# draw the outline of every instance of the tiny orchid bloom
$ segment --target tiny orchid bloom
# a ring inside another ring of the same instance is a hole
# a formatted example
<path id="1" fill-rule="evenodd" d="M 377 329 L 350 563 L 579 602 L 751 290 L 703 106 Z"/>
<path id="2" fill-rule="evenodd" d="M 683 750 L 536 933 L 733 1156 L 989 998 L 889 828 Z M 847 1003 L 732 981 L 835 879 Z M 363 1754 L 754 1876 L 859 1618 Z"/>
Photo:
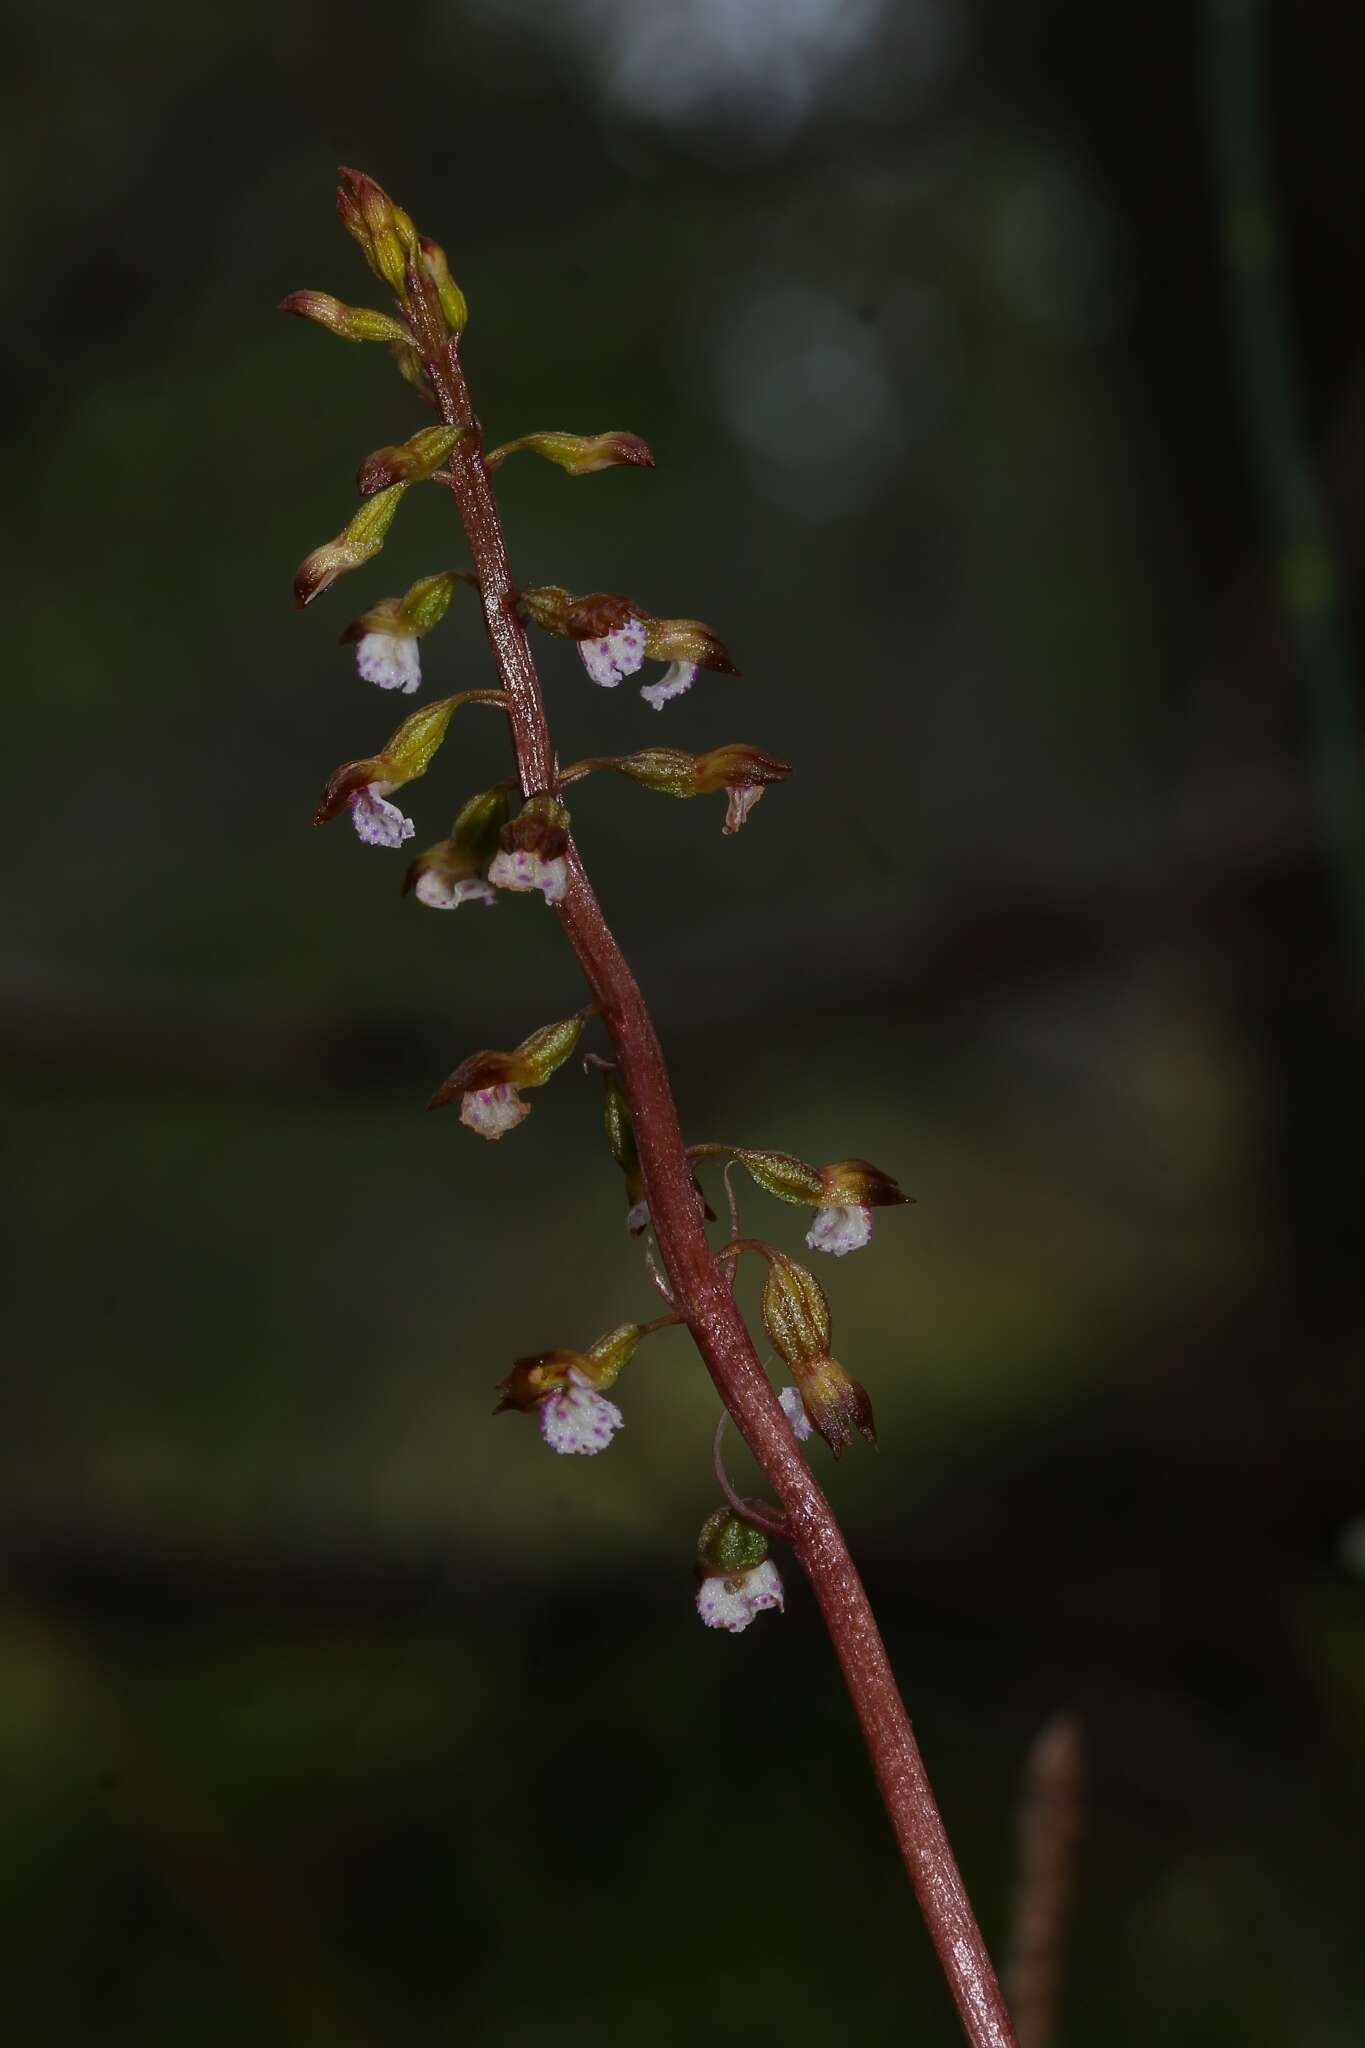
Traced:
<path id="1" fill-rule="evenodd" d="M 516 892 L 540 891 L 548 904 L 561 902 L 568 888 L 568 868 L 565 856 L 568 843 L 569 813 L 560 801 L 545 792 L 529 796 L 518 817 L 510 821 L 499 834 L 500 849 L 488 867 L 488 881 L 497 887 Z"/>
<path id="2" fill-rule="evenodd" d="M 496 891 L 480 878 L 467 878 L 451 881 L 434 869 L 427 869 L 419 874 L 414 884 L 414 895 L 426 907 L 447 910 L 456 908 L 466 901 L 480 901 L 492 907 L 497 902 Z"/>
<path id="3" fill-rule="evenodd" d="M 400 809 L 385 800 L 386 792 L 394 786 L 386 782 L 373 782 L 352 793 L 349 800 L 352 820 L 356 833 L 364 844 L 396 849 L 415 835 L 415 825 Z"/>
<path id="4" fill-rule="evenodd" d="M 626 1228 L 631 1235 L 639 1235 L 649 1226 L 651 1219 L 650 1208 L 647 1199 L 642 1198 L 634 1203 L 628 1210 L 626 1218 Z"/>
<path id="5" fill-rule="evenodd" d="M 362 634 L 356 644 L 357 671 L 361 677 L 383 689 L 397 690 L 404 694 L 412 694 L 418 689 L 421 679 L 420 646 L 418 638 L 414 635 L 372 630 Z"/>
<path id="6" fill-rule="evenodd" d="M 483 1138 L 495 1141 L 519 1124 L 530 1112 L 530 1105 L 523 1100 L 516 1087 L 509 1083 L 502 1083 L 465 1092 L 461 1099 L 460 1121 Z"/>
<path id="7" fill-rule="evenodd" d="M 555 1452 L 565 1455 L 593 1455 L 607 1447 L 616 1431 L 623 1427 L 624 1418 L 618 1406 L 596 1390 L 586 1376 L 575 1367 L 570 1367 L 565 1386 L 538 1405 L 539 1426 L 543 1440 Z"/>
<path id="8" fill-rule="evenodd" d="M 657 710 L 662 710 L 664 704 L 690 689 L 696 678 L 699 666 L 696 662 L 675 660 L 670 663 L 661 679 L 657 683 L 643 686 L 640 693 L 643 699 Z"/>
<path id="9" fill-rule="evenodd" d="M 807 1413 L 798 1388 L 792 1384 L 780 1389 L 779 1401 L 785 1416 L 798 1442 L 805 1442 L 813 1433 L 813 1426 Z"/>
<path id="10" fill-rule="evenodd" d="M 645 658 L 646 630 L 644 621 L 629 615 L 623 623 L 602 637 L 578 640 L 577 647 L 584 666 L 593 682 L 604 688 L 614 688 L 625 678 L 635 674 Z"/>
<path id="11" fill-rule="evenodd" d="M 511 892 L 528 893 L 539 890 L 547 903 L 559 903 L 567 891 L 568 877 L 567 863 L 562 856 L 547 860 L 532 851 L 500 851 L 489 865 L 488 880 L 494 886 Z"/>
<path id="12" fill-rule="evenodd" d="M 589 1006 L 573 1016 L 535 1030 L 513 1051 L 481 1050 L 463 1061 L 443 1082 L 431 1099 L 430 1107 L 439 1108 L 460 1099 L 461 1121 L 478 1135 L 495 1140 L 514 1127 L 531 1111 L 518 1092 L 544 1085 L 572 1053 L 594 1008 Z"/>
<path id="13" fill-rule="evenodd" d="M 732 835 L 739 831 L 746 821 L 752 809 L 764 794 L 764 787 L 757 783 L 744 786 L 731 785 L 726 787 L 727 807 L 725 820 L 722 830 L 727 835 Z"/>
<path id="14" fill-rule="evenodd" d="M 758 1613 L 773 1608 L 784 1609 L 783 1583 L 772 1560 L 766 1560 L 749 1570 L 729 1577 L 713 1576 L 704 1579 L 696 1594 L 696 1607 L 699 1617 L 706 1626 L 738 1633 L 747 1628 Z"/>
<path id="15" fill-rule="evenodd" d="M 868 1245 L 872 1235 L 873 1223 L 871 1208 L 856 1204 L 836 1206 L 825 1206 L 818 1209 L 805 1239 L 809 1247 L 840 1257 Z"/>

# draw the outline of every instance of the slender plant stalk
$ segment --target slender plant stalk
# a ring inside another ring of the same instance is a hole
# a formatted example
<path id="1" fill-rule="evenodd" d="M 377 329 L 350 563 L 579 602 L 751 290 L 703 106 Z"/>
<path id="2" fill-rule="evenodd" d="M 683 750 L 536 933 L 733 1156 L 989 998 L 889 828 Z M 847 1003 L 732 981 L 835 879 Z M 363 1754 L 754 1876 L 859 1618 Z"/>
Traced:
<path id="1" fill-rule="evenodd" d="M 643 997 L 601 909 L 573 843 L 567 853 L 569 881 L 558 915 L 613 1044 L 629 1104 L 653 1227 L 672 1297 L 735 1423 L 785 1513 L 788 1539 L 814 1590 L 867 1744 L 880 1791 L 966 2035 L 973 2048 L 1015 2048 L 1015 2038 L 993 1967 L 966 1892 L 869 1602 L 830 1506 L 797 1446 L 703 1230 L 664 1057 Z M 539 683 L 516 603 L 504 536 L 459 355 L 458 338 L 447 334 L 433 286 L 410 278 L 414 328 L 443 424 L 464 429 L 449 459 L 448 481 L 470 546 L 525 796 L 555 790 L 555 765 Z"/>

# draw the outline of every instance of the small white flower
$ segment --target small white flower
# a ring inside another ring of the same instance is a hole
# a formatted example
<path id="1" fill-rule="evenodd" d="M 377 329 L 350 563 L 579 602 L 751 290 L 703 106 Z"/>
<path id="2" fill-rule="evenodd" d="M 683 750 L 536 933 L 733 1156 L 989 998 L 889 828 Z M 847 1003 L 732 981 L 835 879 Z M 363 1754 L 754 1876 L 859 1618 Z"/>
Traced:
<path id="1" fill-rule="evenodd" d="M 461 1122 L 481 1136 L 496 1142 L 530 1113 L 530 1105 L 525 1102 L 511 1083 L 502 1083 L 490 1087 L 464 1093 L 461 1104 Z"/>
<path id="2" fill-rule="evenodd" d="M 697 1612 L 706 1626 L 736 1633 L 746 1628 L 759 1612 L 775 1607 L 781 1611 L 784 1605 L 782 1583 L 775 1564 L 767 1560 L 750 1570 L 731 1577 L 712 1576 L 703 1580 L 696 1597 Z"/>
<path id="3" fill-rule="evenodd" d="M 383 689 L 398 690 L 406 695 L 417 691 L 421 678 L 419 641 L 415 636 L 370 630 L 359 638 L 356 652 L 357 668 L 361 677 Z"/>
<path id="4" fill-rule="evenodd" d="M 668 667 L 659 682 L 642 687 L 641 696 L 657 710 L 661 710 L 666 702 L 686 692 L 692 685 L 698 673 L 698 664 L 694 662 L 674 661 Z"/>
<path id="5" fill-rule="evenodd" d="M 541 891 L 547 903 L 558 903 L 566 893 L 568 877 L 567 864 L 563 856 L 546 861 L 533 851 L 500 851 L 489 865 L 487 880 L 497 888 L 518 892 Z"/>
<path id="6" fill-rule="evenodd" d="M 728 835 L 738 832 L 745 822 L 751 810 L 766 792 L 761 784 L 727 786 L 727 808 L 723 831 Z"/>
<path id="7" fill-rule="evenodd" d="M 602 687 L 615 688 L 623 679 L 636 673 L 644 660 L 646 632 L 643 622 L 631 617 L 611 633 L 601 638 L 577 641 L 579 654 L 592 681 Z"/>
<path id="8" fill-rule="evenodd" d="M 425 869 L 418 877 L 413 889 L 417 899 L 426 906 L 438 909 L 453 909 L 465 902 L 477 900 L 492 905 L 496 902 L 496 891 L 480 879 L 462 879 L 452 882 L 444 878 L 436 869 Z"/>
<path id="9" fill-rule="evenodd" d="M 647 1199 L 641 1199 L 628 1210 L 626 1224 L 629 1233 L 637 1236 L 650 1224 L 650 1211 Z"/>
<path id="10" fill-rule="evenodd" d="M 594 1455 L 609 1444 L 615 1432 L 623 1426 L 624 1419 L 619 1408 L 596 1390 L 579 1370 L 571 1367 L 568 1373 L 569 1384 L 540 1404 L 538 1412 L 542 1438 L 550 1448 L 560 1454 Z"/>
<path id="11" fill-rule="evenodd" d="M 813 1433 L 813 1428 L 798 1389 L 793 1384 L 780 1389 L 779 1398 L 780 1404 L 798 1442 L 805 1442 Z"/>
<path id="12" fill-rule="evenodd" d="M 385 792 L 393 785 L 377 781 L 354 793 L 350 799 L 352 822 L 359 838 L 366 844 L 396 849 L 415 835 L 415 825 L 395 806 L 385 801 Z"/>
<path id="13" fill-rule="evenodd" d="M 806 1238 L 807 1246 L 841 1257 L 868 1244 L 872 1235 L 873 1220 L 870 1208 L 856 1205 L 823 1207 L 818 1210 Z"/>

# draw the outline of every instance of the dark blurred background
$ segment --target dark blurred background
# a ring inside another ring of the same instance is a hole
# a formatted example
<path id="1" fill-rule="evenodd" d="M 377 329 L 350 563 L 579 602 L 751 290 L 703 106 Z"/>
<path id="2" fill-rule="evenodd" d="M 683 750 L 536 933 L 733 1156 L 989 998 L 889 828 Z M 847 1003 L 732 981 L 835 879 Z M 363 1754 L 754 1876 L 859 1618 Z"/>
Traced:
<path id="1" fill-rule="evenodd" d="M 660 1018 L 689 1135 L 876 1158 L 920 1198 L 853 1261 L 824 1264 L 840 1355 L 874 1394 L 882 1449 L 819 1465 L 864 1565 L 984 1926 L 1005 1945 L 1022 1757 L 1058 1707 L 1083 1718 L 1091 1781 L 1060 2047 L 1173 2041 L 1351 2048 L 1364 2038 L 1365 1491 L 1360 1462 L 1361 950 L 1348 914 L 1358 766 L 1347 720 L 1313 715 L 1353 654 L 1365 523 L 1365 15 L 1327 0 L 1264 9 L 1264 100 L 1236 54 L 1252 9 L 946 0 L 535 0 L 106 9 L 56 3 L 11 21 L 6 156 L 8 847 L 3 1050 L 15 1224 L 0 1550 L 5 2042 L 147 2044 L 951 2042 L 957 2036 L 807 1592 L 739 1639 L 703 1634 L 690 1606 L 716 1399 L 685 1343 L 665 1336 L 622 1382 L 627 1431 L 601 1460 L 557 1460 L 490 1395 L 512 1358 L 651 1312 L 591 1081 L 566 1067 L 510 1144 L 483 1146 L 423 1102 L 454 1062 L 578 1005 L 575 966 L 538 903 L 438 917 L 397 896 L 401 860 L 308 824 L 325 773 L 382 742 L 395 719 L 334 638 L 362 605 L 465 557 L 444 495 L 414 493 L 382 559 L 298 616 L 289 595 L 296 562 L 349 517 L 358 458 L 424 423 L 381 349 L 349 348 L 272 310 L 301 285 L 378 301 L 331 208 L 334 162 L 368 168 L 444 243 L 473 309 L 465 358 L 490 441 L 546 426 L 644 434 L 659 468 L 574 481 L 523 456 L 499 478 L 515 573 L 708 618 L 741 662 L 656 718 L 632 688 L 596 692 L 566 645 L 542 642 L 544 679 L 564 754 L 752 740 L 797 764 L 735 841 L 720 837 L 720 800 L 674 805 L 613 781 L 577 793 L 580 843 Z M 499 721 L 472 715 L 409 802 L 422 846 L 506 763 Z M 426 647 L 428 692 L 491 680 L 467 596 Z M 1234 184 L 1266 152 L 1281 235 L 1215 193 L 1214 119 Z M 1295 412 L 1325 509 L 1333 578 L 1296 474 Z M 752 1193 L 745 1224 L 799 1250 L 801 1219 Z"/>

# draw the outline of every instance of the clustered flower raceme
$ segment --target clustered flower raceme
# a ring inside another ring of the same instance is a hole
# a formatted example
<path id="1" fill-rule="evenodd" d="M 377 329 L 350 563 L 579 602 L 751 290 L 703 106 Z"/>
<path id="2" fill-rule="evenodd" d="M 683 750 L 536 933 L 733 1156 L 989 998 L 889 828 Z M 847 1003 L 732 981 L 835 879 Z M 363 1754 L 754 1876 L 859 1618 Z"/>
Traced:
<path id="1" fill-rule="evenodd" d="M 499 888 L 563 901 L 571 875 L 570 819 L 559 790 L 590 772 L 609 769 L 657 792 L 680 798 L 724 792 L 726 833 L 738 832 L 764 791 L 789 775 L 790 765 L 744 742 L 697 754 L 661 747 L 579 761 L 513 811 L 513 782 L 470 796 L 445 838 L 411 861 L 402 886 L 430 909 L 494 901 Z M 337 212 L 376 275 L 395 294 L 398 318 L 312 291 L 293 293 L 282 307 L 343 338 L 385 345 L 404 379 L 435 406 L 441 359 L 453 361 L 468 309 L 443 253 L 372 180 L 343 170 Z M 474 462 L 492 475 L 518 450 L 535 454 L 577 477 L 615 466 L 654 467 L 647 444 L 621 429 L 590 437 L 549 430 L 522 436 L 479 457 L 477 426 L 444 421 L 366 456 L 355 479 L 362 503 L 338 536 L 305 558 L 294 581 L 301 608 L 380 552 L 406 491 L 430 481 L 457 489 Z M 769 1244 L 740 1237 L 737 1206 L 727 1178 L 734 1227 L 718 1258 L 730 1270 L 748 1252 L 767 1262 L 761 1314 L 770 1343 L 796 1380 L 779 1391 L 781 1410 L 799 1443 L 818 1431 L 837 1458 L 857 1431 L 875 1442 L 869 1397 L 832 1357 L 829 1303 L 815 1276 Z M 721 639 L 696 619 L 660 619 L 624 596 L 547 586 L 518 593 L 520 614 L 549 634 L 574 641 L 591 681 L 608 689 L 639 672 L 647 658 L 667 666 L 641 694 L 656 709 L 691 687 L 700 669 L 738 674 Z M 621 1324 L 585 1352 L 553 1351 L 518 1360 L 500 1387 L 500 1408 L 535 1413 L 545 1444 L 562 1455 L 592 1455 L 609 1445 L 624 1419 L 608 1392 L 644 1337 L 683 1319 L 673 1310 L 648 1324 Z M 343 764 L 329 779 L 315 815 L 319 824 L 347 810 L 362 842 L 396 849 L 414 836 L 415 826 L 388 797 L 426 773 L 457 709 L 470 701 L 509 707 L 499 690 L 467 690 L 412 712 L 377 754 Z M 785 1153 L 705 1144 L 688 1156 L 739 1163 L 765 1191 L 816 1210 L 806 1243 L 838 1257 L 869 1242 L 873 1208 L 908 1202 L 892 1179 L 861 1159 L 814 1169 Z M 595 1005 L 534 1032 L 511 1052 L 480 1051 L 461 1063 L 435 1093 L 432 1107 L 459 1100 L 461 1122 L 483 1138 L 498 1141 L 530 1113 L 522 1092 L 544 1084 L 572 1055 Z M 733 1506 L 710 1516 L 699 1541 L 697 1610 L 705 1625 L 739 1633 L 761 1611 L 784 1604 L 780 1577 L 768 1556 L 764 1517 L 736 1513 Z M 479 583 L 468 571 L 450 570 L 419 579 L 401 598 L 378 599 L 344 630 L 363 680 L 409 696 L 422 682 L 420 642 L 443 618 L 459 582 Z M 628 1228 L 639 1235 L 652 1221 L 625 1086 L 613 1063 L 589 1056 L 603 1074 L 608 1147 L 625 1180 Z M 694 1173 L 699 1215 L 715 1220 Z"/>

